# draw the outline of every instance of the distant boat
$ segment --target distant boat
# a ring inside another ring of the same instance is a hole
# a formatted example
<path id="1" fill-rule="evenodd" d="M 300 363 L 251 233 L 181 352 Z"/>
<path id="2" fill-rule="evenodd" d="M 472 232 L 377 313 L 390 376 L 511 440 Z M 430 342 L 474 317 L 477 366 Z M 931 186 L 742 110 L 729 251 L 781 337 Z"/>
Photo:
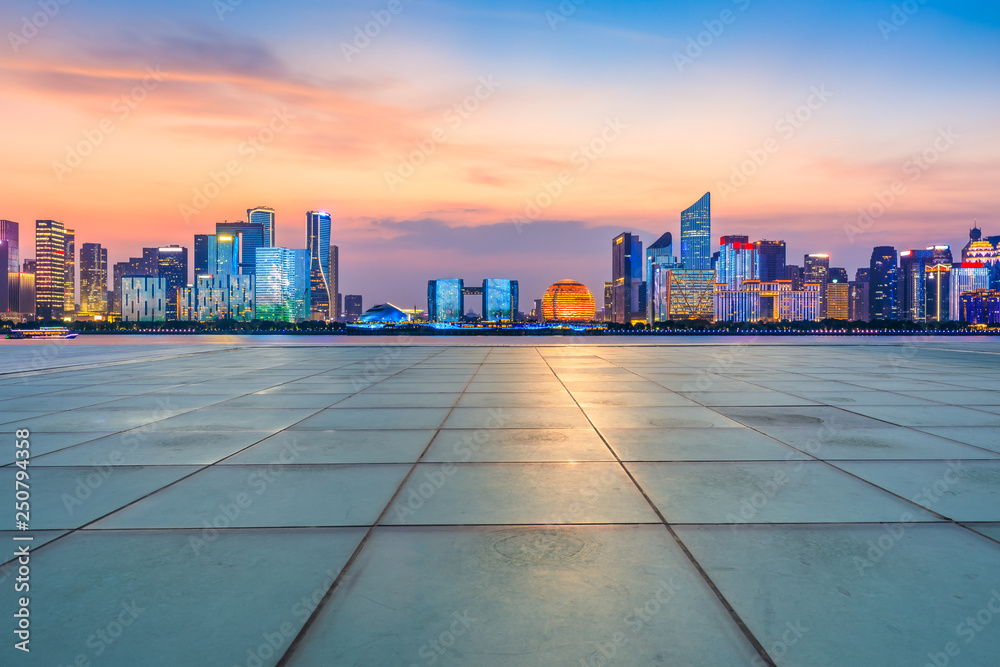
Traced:
<path id="1" fill-rule="evenodd" d="M 79 334 L 68 329 L 60 327 L 45 327 L 39 329 L 11 330 L 5 338 L 10 339 L 75 339 Z"/>

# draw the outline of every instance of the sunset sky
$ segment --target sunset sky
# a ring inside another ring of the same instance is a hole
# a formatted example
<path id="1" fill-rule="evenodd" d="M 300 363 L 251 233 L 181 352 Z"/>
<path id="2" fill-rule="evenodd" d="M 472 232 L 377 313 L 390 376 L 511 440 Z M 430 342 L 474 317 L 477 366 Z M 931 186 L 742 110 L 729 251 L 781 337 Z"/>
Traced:
<path id="1" fill-rule="evenodd" d="M 866 267 L 872 246 L 921 247 L 945 242 L 960 250 L 974 218 L 987 234 L 999 234 L 1000 159 L 1000 7 L 984 2 L 790 2 L 754 0 L 687 2 L 380 0 L 372 1 L 155 0 L 151 1 L 47 0 L 58 9 L 40 30 L 25 26 L 47 1 L 8 0 L 0 9 L 5 42 L 0 48 L 0 80 L 5 96 L 0 218 L 21 222 L 22 256 L 33 256 L 34 219 L 56 218 L 77 231 L 77 243 L 102 242 L 114 263 L 139 253 L 142 246 L 192 243 L 193 234 L 213 232 L 215 221 L 242 219 L 252 205 L 276 208 L 278 245 L 304 248 L 306 210 L 329 210 L 341 259 L 341 293 L 363 294 L 366 307 L 383 302 L 425 307 L 427 279 L 505 277 L 521 280 L 522 311 L 557 279 L 580 279 L 598 295 L 610 274 L 611 239 L 623 230 L 638 233 L 646 245 L 667 230 L 679 236 L 679 213 L 709 190 L 713 193 L 713 233 L 787 240 L 789 263 L 800 263 L 805 252 L 830 252 L 833 266 Z M 859 214 L 896 183 L 897 193 L 884 214 L 858 225 Z M 758 158 L 746 179 L 730 180 L 754 154 Z"/>

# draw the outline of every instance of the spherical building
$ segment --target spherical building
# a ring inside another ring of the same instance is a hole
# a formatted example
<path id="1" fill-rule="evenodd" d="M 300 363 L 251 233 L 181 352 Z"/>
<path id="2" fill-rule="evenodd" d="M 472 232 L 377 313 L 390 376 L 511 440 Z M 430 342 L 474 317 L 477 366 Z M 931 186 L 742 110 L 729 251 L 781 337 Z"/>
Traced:
<path id="1" fill-rule="evenodd" d="M 595 300 L 590 290 L 584 285 L 578 282 L 570 280 L 565 280 L 556 283 L 549 287 L 542 301 L 542 310 L 545 321 L 552 322 L 584 323 L 593 321 L 595 314 Z"/>

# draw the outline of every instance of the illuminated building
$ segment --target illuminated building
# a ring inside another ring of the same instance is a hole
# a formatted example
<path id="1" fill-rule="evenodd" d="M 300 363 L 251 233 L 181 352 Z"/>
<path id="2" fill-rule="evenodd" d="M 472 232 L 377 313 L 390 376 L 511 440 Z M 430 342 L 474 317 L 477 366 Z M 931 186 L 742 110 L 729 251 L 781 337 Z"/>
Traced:
<path id="1" fill-rule="evenodd" d="M 85 243 L 81 245 L 80 258 L 80 284 L 81 310 L 86 313 L 99 314 L 107 311 L 108 276 L 107 249 L 96 243 Z"/>
<path id="2" fill-rule="evenodd" d="M 653 287 L 651 292 L 654 303 L 651 309 L 656 322 L 702 319 L 711 321 L 714 317 L 714 290 L 716 274 L 714 270 L 690 270 L 668 265 L 654 265 Z"/>
<path id="3" fill-rule="evenodd" d="M 603 322 L 612 322 L 613 300 L 613 282 L 604 282 L 604 301 Z M 536 317 L 537 321 L 541 319 L 541 310 L 539 306 Z M 540 300 L 536 300 L 539 304 L 540 304 Z"/>
<path id="4" fill-rule="evenodd" d="M 784 241 L 775 241 L 761 240 L 754 243 L 757 256 L 757 268 L 753 278 L 766 282 L 786 279 L 786 245 Z"/>
<path id="5" fill-rule="evenodd" d="M 36 263 L 35 267 L 36 313 L 38 318 L 44 320 L 60 319 L 63 317 L 65 301 L 65 254 L 64 227 L 62 222 L 50 220 L 37 220 L 35 231 Z"/>
<path id="6" fill-rule="evenodd" d="M 124 276 L 122 280 L 122 306 L 121 317 L 124 322 L 161 322 L 166 320 L 167 301 L 166 296 L 166 279 L 144 276 Z"/>
<path id="7" fill-rule="evenodd" d="M 837 282 L 832 282 L 827 285 L 827 310 L 826 317 L 831 319 L 842 320 L 850 320 L 850 286 L 848 282 L 839 282 L 839 278 Z"/>
<path id="8" fill-rule="evenodd" d="M 155 276 L 166 279 L 167 289 L 167 321 L 174 321 L 177 316 L 177 302 L 178 292 L 187 284 L 188 266 L 188 252 L 186 248 L 173 245 L 156 249 L 156 263 Z"/>
<path id="9" fill-rule="evenodd" d="M 276 245 L 275 234 L 275 210 L 269 207 L 257 207 L 247 210 L 247 221 L 252 224 L 260 224 L 263 228 L 263 247 L 272 247 Z"/>
<path id="10" fill-rule="evenodd" d="M 214 265 L 214 235 L 208 235 L 198 234 L 194 235 L 193 254 L 193 270 L 195 275 L 202 275 L 210 273 Z M 213 246 L 211 254 L 212 260 L 209 259 L 209 245 Z M 211 237 L 213 240 L 209 241 Z"/>
<path id="11" fill-rule="evenodd" d="M 237 275 L 239 271 L 239 236 L 231 234 L 223 233 L 209 237 L 210 259 L 213 253 L 215 258 L 212 274 L 221 276 L 226 275 Z"/>
<path id="12" fill-rule="evenodd" d="M 361 323 L 377 324 L 380 323 L 401 323 L 410 321 L 410 317 L 406 312 L 391 304 L 381 304 L 373 307 L 360 316 L 357 321 Z"/>
<path id="13" fill-rule="evenodd" d="M 513 321 L 517 318 L 518 306 L 518 281 L 503 279 L 485 279 L 482 286 L 482 319 L 488 321 Z"/>
<path id="14" fill-rule="evenodd" d="M 356 321 L 360 317 L 363 312 L 362 299 L 362 295 L 345 295 L 344 300 L 344 305 L 345 321 L 350 322 Z"/>
<path id="15" fill-rule="evenodd" d="M 642 279 L 643 267 L 642 243 L 637 236 L 630 233 L 624 233 L 612 239 L 612 278 L 613 288 L 612 321 L 621 324 L 630 324 L 637 321 L 644 321 L 646 316 L 646 298 Z"/>
<path id="16" fill-rule="evenodd" d="M 306 250 L 295 250 L 277 247 L 269 247 L 256 249 L 255 313 L 257 319 L 293 323 L 309 319 L 310 315 L 310 257 Z"/>
<path id="17" fill-rule="evenodd" d="M 757 279 L 758 267 L 758 255 L 755 244 L 749 243 L 748 236 L 734 235 L 721 237 L 719 256 L 716 266 L 716 282 L 727 286 L 729 290 L 740 290 L 743 281 Z"/>
<path id="18" fill-rule="evenodd" d="M 19 252 L 19 223 L 5 220 L 0 220 L 0 242 L 6 243 L 7 251 L 7 273 L 19 273 L 21 270 Z"/>
<path id="19" fill-rule="evenodd" d="M 869 298 L 870 284 L 866 281 L 856 281 L 849 282 L 850 295 L 849 318 L 852 321 L 867 321 L 870 315 Z"/>
<path id="20" fill-rule="evenodd" d="M 915 322 L 924 322 L 927 318 L 925 307 L 926 303 L 925 291 L 926 283 L 926 272 L 929 266 L 944 263 L 951 264 L 952 258 L 949 246 L 943 245 L 929 247 L 923 250 L 908 250 L 900 252 L 899 287 L 899 318 Z"/>
<path id="21" fill-rule="evenodd" d="M 342 314 L 341 301 L 341 295 L 339 292 L 339 247 L 336 245 L 331 245 L 329 249 L 329 273 L 331 304 L 330 315 L 331 319 L 339 320 Z"/>
<path id="22" fill-rule="evenodd" d="M 75 287 L 76 283 L 75 278 L 76 269 L 75 234 L 75 230 L 65 229 L 63 237 L 64 239 L 64 258 L 65 262 L 64 281 L 64 314 L 74 313 L 76 309 L 76 291 Z"/>
<path id="23" fill-rule="evenodd" d="M 880 246 L 874 248 L 871 256 L 869 270 L 869 303 L 870 313 L 869 320 L 894 320 L 898 318 L 897 281 L 897 254 L 895 248 L 891 246 Z"/>
<path id="24" fill-rule="evenodd" d="M 221 320 L 250 321 L 254 319 L 255 301 L 255 276 L 251 275 L 228 274 L 216 276 L 211 274 L 197 276 L 193 297 L 195 301 L 194 309 L 198 322 L 205 322 Z"/>
<path id="25" fill-rule="evenodd" d="M 439 279 L 428 281 L 428 316 L 431 322 L 460 322 L 464 316 L 464 281 L 460 279 Z"/>
<path id="26" fill-rule="evenodd" d="M 924 298 L 925 298 L 924 310 L 926 322 L 939 322 L 948 321 L 950 316 L 951 278 L 952 267 L 950 263 L 940 263 L 926 268 L 925 273 Z"/>
<path id="27" fill-rule="evenodd" d="M 751 280 L 743 282 L 742 289 L 732 291 L 727 285 L 719 283 L 714 286 L 715 321 L 742 322 L 775 321 L 814 321 L 820 319 L 820 301 L 821 289 L 819 284 L 807 284 L 800 290 L 795 289 L 794 280 L 763 281 Z"/>
<path id="28" fill-rule="evenodd" d="M 1000 291 L 989 289 L 981 289 L 968 292 L 964 292 L 961 296 L 960 316 L 963 323 L 984 325 L 1000 325 Z"/>
<path id="29" fill-rule="evenodd" d="M 584 285 L 574 280 L 564 280 L 553 284 L 547 290 L 542 300 L 542 312 L 544 321 L 558 323 L 586 323 L 594 320 L 596 305 L 592 292 Z"/>
<path id="30" fill-rule="evenodd" d="M 36 311 L 35 294 L 35 274 L 26 272 L 7 273 L 7 301 L 6 312 L 16 316 L 20 319 L 34 319 Z"/>
<path id="31" fill-rule="evenodd" d="M 954 265 L 951 274 L 951 287 L 949 316 L 952 321 L 961 321 L 961 296 L 966 292 L 986 289 L 990 289 L 990 269 L 983 262 L 965 262 Z"/>
<path id="32" fill-rule="evenodd" d="M 680 260 L 685 270 L 711 270 L 711 193 L 706 193 L 700 200 L 681 214 L 681 239 Z"/>
<path id="33" fill-rule="evenodd" d="M 257 248 L 266 247 L 265 238 L 266 233 L 262 224 L 241 222 L 225 222 L 216 224 L 216 235 L 217 239 L 223 236 L 233 236 L 239 247 L 235 254 L 238 259 L 238 274 L 255 275 Z M 219 272 L 224 269 L 220 265 Z M 223 247 L 218 245 L 217 250 Z M 224 250 L 228 252 L 228 247 Z"/>
<path id="34" fill-rule="evenodd" d="M 673 247 L 672 236 L 670 232 L 666 232 L 646 249 L 645 274 L 647 280 L 643 283 L 646 287 L 645 293 L 646 317 L 647 322 L 655 321 L 653 290 L 652 279 L 654 272 L 654 266 L 674 266 L 676 261 L 673 255 Z M 607 313 L 608 307 L 605 303 L 605 319 L 607 322 Z"/>
<path id="35" fill-rule="evenodd" d="M 310 298 L 311 318 L 321 320 L 329 319 L 331 315 L 331 289 L 329 271 L 330 264 L 331 228 L 331 217 L 327 212 L 311 211 L 307 213 L 306 227 L 307 247 L 311 259 L 310 280 Z"/>
<path id="36" fill-rule="evenodd" d="M 803 275 L 803 284 L 817 284 L 821 285 L 820 307 L 821 315 L 821 319 L 827 317 L 827 284 L 829 283 L 830 255 L 823 253 L 815 253 L 804 256 Z"/>

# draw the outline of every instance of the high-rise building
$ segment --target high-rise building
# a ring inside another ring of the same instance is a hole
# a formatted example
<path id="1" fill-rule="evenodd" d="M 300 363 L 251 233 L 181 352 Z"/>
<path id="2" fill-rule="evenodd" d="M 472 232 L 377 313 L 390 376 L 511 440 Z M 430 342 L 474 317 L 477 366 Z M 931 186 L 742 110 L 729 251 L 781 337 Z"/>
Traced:
<path id="1" fill-rule="evenodd" d="M 505 321 L 513 321 L 517 318 L 518 306 L 518 281 L 505 279 L 485 279 L 482 286 L 482 319 L 490 322 Z"/>
<path id="2" fill-rule="evenodd" d="M 350 322 L 354 322 L 363 314 L 362 295 L 344 295 L 344 313 L 345 321 Z"/>
<path id="3" fill-rule="evenodd" d="M 262 247 L 267 247 L 265 239 L 266 231 L 263 225 L 259 223 L 248 223 L 240 221 L 238 222 L 228 222 L 216 223 L 216 236 L 231 235 L 239 240 L 239 249 L 238 254 L 239 262 L 238 266 L 240 274 L 255 275 L 256 249 Z"/>
<path id="4" fill-rule="evenodd" d="M 81 245 L 80 258 L 80 305 L 83 312 L 93 314 L 105 313 L 107 309 L 108 277 L 107 250 L 98 243 L 85 243 Z"/>
<path id="5" fill-rule="evenodd" d="M 686 270 L 711 270 L 711 193 L 706 193 L 700 200 L 681 214 L 681 244 L 680 257 L 681 263 Z"/>
<path id="6" fill-rule="evenodd" d="M 790 265 L 786 264 L 785 269 L 784 280 L 790 280 L 793 284 L 793 289 L 797 290 L 801 289 L 804 282 L 803 277 L 803 268 L 797 265 Z"/>
<path id="7" fill-rule="evenodd" d="M 937 263 L 927 267 L 925 271 L 924 300 L 925 298 L 924 308 L 925 322 L 942 322 L 950 320 L 951 277 L 952 269 L 951 262 Z"/>
<path id="8" fill-rule="evenodd" d="M 961 321 L 961 313 L 962 295 L 967 292 L 989 289 L 990 285 L 990 268 L 982 262 L 964 262 L 960 264 L 955 264 L 951 273 L 951 293 L 949 301 L 949 316 L 952 321 Z"/>
<path id="9" fill-rule="evenodd" d="M 828 281 L 832 283 L 849 283 L 848 271 L 844 268 L 830 268 Z"/>
<path id="10" fill-rule="evenodd" d="M 122 306 L 121 319 L 126 322 L 161 322 L 166 320 L 166 279 L 146 276 L 124 276 L 122 280 Z"/>
<path id="11" fill-rule="evenodd" d="M 869 320 L 898 320 L 897 279 L 897 254 L 895 248 L 891 246 L 880 246 L 874 248 L 870 259 L 869 274 L 870 279 L 869 304 L 870 311 Z"/>
<path id="12" fill-rule="evenodd" d="M 329 251 L 329 275 L 331 302 L 331 308 L 330 317 L 334 320 L 339 320 L 342 313 L 340 302 L 341 298 L 339 291 L 339 247 L 336 245 L 331 245 Z"/>
<path id="13" fill-rule="evenodd" d="M 255 309 L 256 319 L 287 322 L 295 322 L 310 319 L 310 282 L 309 278 L 310 258 L 306 250 L 295 250 L 277 247 L 268 247 L 256 249 L 256 286 Z"/>
<path id="14" fill-rule="evenodd" d="M 671 232 L 666 232 L 646 249 L 645 278 L 646 322 L 654 322 L 652 283 L 652 278 L 654 271 L 654 266 L 674 266 L 676 261 L 673 255 L 673 247 L 672 236 Z M 606 312 L 605 317 L 607 322 L 607 303 L 605 307 Z"/>
<path id="15" fill-rule="evenodd" d="M 1000 324 L 1000 290 L 983 289 L 963 293 L 961 297 L 960 316 L 962 322 L 981 325 L 995 325 Z"/>
<path id="16" fill-rule="evenodd" d="M 804 256 L 803 275 L 803 284 L 819 284 L 821 293 L 820 300 L 821 319 L 827 317 L 827 284 L 829 283 L 830 255 L 823 253 L 815 253 Z"/>
<path id="17" fill-rule="evenodd" d="M 870 286 L 868 280 L 856 280 L 848 283 L 850 292 L 849 320 L 854 321 L 867 321 L 870 316 L 869 297 Z M 858 276 L 862 275 L 861 270 L 858 270 Z M 864 276 L 867 276 L 867 271 L 865 271 Z"/>
<path id="18" fill-rule="evenodd" d="M 9 287 L 11 273 L 4 269 L 0 271 L 0 317 L 10 311 L 10 285 Z M 8 263 L 8 256 L 10 249 L 8 241 L 0 237 L 0 267 L 5 267 Z"/>
<path id="19" fill-rule="evenodd" d="M 187 248 L 172 245 L 156 249 L 156 269 L 155 276 L 166 279 L 167 291 L 166 296 L 168 304 L 167 309 L 167 321 L 174 321 L 177 316 L 177 300 L 179 290 L 184 288 L 187 283 L 188 267 L 188 253 Z"/>
<path id="20" fill-rule="evenodd" d="M 603 322 L 612 322 L 613 305 L 614 291 L 612 282 L 604 282 L 604 299 Z"/>
<path id="21" fill-rule="evenodd" d="M 850 286 L 848 282 L 831 282 L 826 286 L 827 290 L 827 311 L 825 317 L 838 320 L 846 320 L 850 319 Z"/>
<path id="22" fill-rule="evenodd" d="M 749 237 L 742 235 L 728 235 L 721 238 L 719 256 L 716 265 L 716 283 L 726 285 L 729 290 L 739 290 L 744 280 L 754 280 L 758 271 L 758 256 L 755 244 L 749 243 Z"/>
<path id="23" fill-rule="evenodd" d="M 743 282 L 739 289 L 730 289 L 726 284 L 720 283 L 715 285 L 714 300 L 715 321 L 740 322 L 779 321 L 811 321 L 819 319 L 819 306 L 820 286 L 816 284 L 806 285 L 804 289 L 796 290 L 792 280 L 767 281 L 749 280 Z"/>
<path id="24" fill-rule="evenodd" d="M 218 276 L 229 275 L 238 275 L 240 271 L 240 238 L 238 234 L 226 233 L 218 233 L 209 239 L 209 245 L 210 253 L 214 245 L 215 263 L 211 273 Z"/>
<path id="25" fill-rule="evenodd" d="M 7 254 L 7 273 L 19 273 L 21 269 L 19 253 L 19 223 L 5 220 L 0 220 L 0 240 L 6 243 L 8 251 Z"/>
<path id="26" fill-rule="evenodd" d="M 646 305 L 645 290 L 642 279 L 643 265 L 642 243 L 637 236 L 627 232 L 619 235 L 612 242 L 613 321 L 620 324 L 629 324 L 639 321 L 644 321 L 646 316 Z"/>
<path id="27" fill-rule="evenodd" d="M 65 289 L 64 310 L 64 314 L 74 313 L 76 309 L 76 283 L 75 279 L 76 269 L 75 231 L 70 229 L 64 229 L 65 269 L 65 274 L 64 285 Z"/>
<path id="28" fill-rule="evenodd" d="M 36 294 L 36 313 L 38 318 L 45 320 L 59 319 L 63 317 L 65 301 L 65 272 L 66 268 L 65 253 L 64 227 L 62 222 L 50 220 L 37 220 L 35 232 L 36 262 L 35 278 Z"/>
<path id="29" fill-rule="evenodd" d="M 464 281 L 460 279 L 440 279 L 428 281 L 428 314 L 430 321 L 451 323 L 461 321 L 464 315 Z"/>
<path id="30" fill-rule="evenodd" d="M 36 313 L 35 290 L 35 274 L 26 272 L 6 273 L 8 280 L 8 295 L 7 312 L 16 315 L 18 319 L 33 319 Z"/>
<path id="31" fill-rule="evenodd" d="M 970 233 L 970 240 L 962 252 L 962 262 L 980 262 L 988 269 L 990 276 L 990 289 L 1000 289 L 1000 238 L 994 237 L 982 238 L 982 232 L 975 224 Z"/>
<path id="32" fill-rule="evenodd" d="M 755 277 L 763 282 L 772 282 L 780 280 L 786 280 L 786 241 L 775 241 L 761 240 L 754 243 L 757 256 L 758 266 Z"/>
<path id="33" fill-rule="evenodd" d="M 211 273 L 214 268 L 214 235 L 209 235 L 199 234 L 194 236 L 193 255 L 193 268 L 195 276 Z"/>
<path id="34" fill-rule="evenodd" d="M 949 246 L 945 245 L 929 246 L 923 250 L 909 250 L 900 252 L 899 286 L 900 318 L 916 322 L 927 322 L 927 315 L 926 306 L 927 300 L 925 291 L 927 270 L 931 267 L 940 264 L 951 264 L 952 258 Z"/>
<path id="35" fill-rule="evenodd" d="M 27 258 L 23 260 L 23 267 L 22 272 L 32 275 L 35 275 L 37 272 L 37 260 Z"/>
<path id="36" fill-rule="evenodd" d="M 264 231 L 263 238 L 263 247 L 272 247 L 276 245 L 275 232 L 275 210 L 269 207 L 257 207 L 247 210 L 247 222 L 253 224 L 258 224 L 262 225 Z"/>
<path id="37" fill-rule="evenodd" d="M 312 319 L 324 320 L 330 318 L 331 290 L 329 271 L 330 261 L 329 252 L 331 244 L 331 216 L 325 212 L 311 211 L 307 213 L 306 235 L 307 249 L 310 253 L 311 263 L 310 277 L 311 285 L 310 305 Z"/>
<path id="38" fill-rule="evenodd" d="M 714 270 L 691 270 L 667 266 L 654 265 L 653 287 L 651 292 L 654 302 L 652 309 L 656 322 L 703 319 L 710 321 L 714 319 L 714 290 L 716 274 Z"/>
<path id="39" fill-rule="evenodd" d="M 184 289 L 179 294 L 178 312 L 193 310 L 198 321 L 203 322 L 222 320 L 231 320 L 242 322 L 254 320 L 255 302 L 255 276 L 247 274 L 225 274 L 221 275 L 199 275 L 192 290 Z M 192 307 L 189 301 L 192 297 L 195 302 Z"/>

